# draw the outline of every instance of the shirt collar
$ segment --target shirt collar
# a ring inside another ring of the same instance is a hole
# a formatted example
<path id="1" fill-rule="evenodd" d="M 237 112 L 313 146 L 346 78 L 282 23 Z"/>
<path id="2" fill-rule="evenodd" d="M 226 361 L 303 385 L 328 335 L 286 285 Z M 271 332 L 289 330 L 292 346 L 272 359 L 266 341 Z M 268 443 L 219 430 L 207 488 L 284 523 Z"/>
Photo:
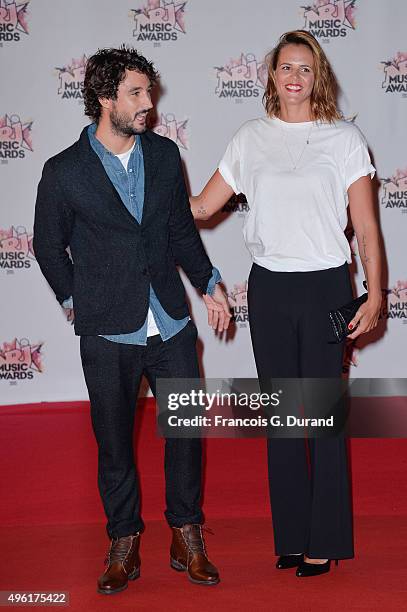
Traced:
<path id="1" fill-rule="evenodd" d="M 97 127 L 96 123 L 93 123 L 88 126 L 87 131 L 88 136 L 90 143 L 92 147 L 99 157 L 103 163 L 105 157 L 115 157 L 115 154 L 110 151 L 96 138 L 95 134 Z M 135 151 L 141 155 L 141 140 L 140 135 L 137 134 L 135 137 L 135 144 L 132 151 L 132 155 Z"/>

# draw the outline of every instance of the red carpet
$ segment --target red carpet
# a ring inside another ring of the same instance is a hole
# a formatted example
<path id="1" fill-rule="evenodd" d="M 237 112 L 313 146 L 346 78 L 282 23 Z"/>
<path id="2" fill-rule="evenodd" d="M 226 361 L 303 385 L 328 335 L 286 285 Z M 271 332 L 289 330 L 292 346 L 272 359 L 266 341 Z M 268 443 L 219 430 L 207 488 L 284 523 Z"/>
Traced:
<path id="1" fill-rule="evenodd" d="M 142 578 L 131 584 L 126 592 L 109 597 L 96 594 L 95 581 L 102 568 L 108 541 L 105 535 L 103 513 L 96 486 L 96 448 L 89 420 L 87 403 L 0 407 L 0 451 L 2 474 L 0 517 L 1 553 L 0 590 L 64 590 L 70 592 L 72 610 L 119 610 L 124 609 L 188 611 L 292 609 L 299 606 L 304 610 L 399 610 L 407 607 L 407 445 L 405 440 L 352 440 L 351 447 L 357 559 L 342 562 L 327 575 L 310 579 L 297 579 L 292 570 L 276 571 L 268 503 L 264 440 L 209 440 L 206 449 L 205 511 L 208 525 L 216 534 L 206 536 L 210 555 L 221 569 L 222 582 L 218 587 L 206 588 L 191 585 L 183 574 L 176 573 L 168 567 L 168 548 L 170 533 L 163 520 L 163 464 L 162 441 L 155 437 L 154 411 L 149 401 L 139 405 L 137 452 L 143 490 L 143 516 L 146 522 L 146 531 L 142 539 Z"/>

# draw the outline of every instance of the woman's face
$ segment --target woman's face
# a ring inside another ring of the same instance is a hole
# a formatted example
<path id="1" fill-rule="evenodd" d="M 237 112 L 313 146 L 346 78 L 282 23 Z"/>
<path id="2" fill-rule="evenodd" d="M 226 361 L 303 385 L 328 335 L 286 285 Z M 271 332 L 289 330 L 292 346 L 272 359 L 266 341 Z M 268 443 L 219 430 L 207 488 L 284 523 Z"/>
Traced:
<path id="1" fill-rule="evenodd" d="M 275 73 L 275 77 L 278 95 L 280 100 L 280 104 L 293 105 L 303 105 L 308 103 L 311 95 L 315 79 L 314 70 L 314 59 L 310 48 L 302 44 L 289 44 L 282 48 L 280 52 Z"/>

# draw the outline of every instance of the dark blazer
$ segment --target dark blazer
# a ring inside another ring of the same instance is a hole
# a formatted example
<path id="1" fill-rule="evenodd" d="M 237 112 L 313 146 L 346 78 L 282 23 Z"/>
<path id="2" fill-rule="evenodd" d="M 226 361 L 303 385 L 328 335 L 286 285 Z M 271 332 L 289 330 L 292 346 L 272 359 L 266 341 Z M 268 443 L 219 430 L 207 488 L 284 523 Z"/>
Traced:
<path id="1" fill-rule="evenodd" d="M 178 147 L 173 141 L 149 131 L 141 135 L 145 173 L 145 194 L 142 220 L 140 225 L 128 211 L 107 175 L 99 158 L 90 145 L 85 127 L 78 141 L 45 163 L 37 194 L 33 244 L 36 257 L 42 271 L 60 303 L 73 295 L 75 315 L 75 334 L 87 335 L 129 333 L 141 327 L 147 315 L 150 282 L 163 308 L 172 318 L 181 319 L 188 315 L 185 291 L 175 264 L 180 264 L 193 285 L 204 293 L 212 273 L 212 267 L 194 223 L 186 190 Z"/>

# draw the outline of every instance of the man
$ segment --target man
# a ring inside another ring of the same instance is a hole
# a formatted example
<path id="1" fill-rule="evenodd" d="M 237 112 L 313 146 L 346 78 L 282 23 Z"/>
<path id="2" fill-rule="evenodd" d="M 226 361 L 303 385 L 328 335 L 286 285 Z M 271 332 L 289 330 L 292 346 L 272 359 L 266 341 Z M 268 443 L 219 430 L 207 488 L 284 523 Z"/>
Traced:
<path id="1" fill-rule="evenodd" d="M 34 249 L 41 269 L 59 301 L 75 321 L 75 333 L 80 336 L 82 364 L 91 402 L 91 418 L 99 450 L 98 483 L 107 518 L 107 531 L 111 540 L 106 569 L 98 581 L 98 592 L 106 594 L 121 591 L 140 574 L 139 541 L 143 526 L 132 444 L 135 402 L 142 373 L 146 376 L 155 395 L 157 377 L 199 378 L 196 346 L 197 330 L 189 315 L 184 288 L 175 265 L 181 265 L 193 285 L 203 293 L 210 325 L 219 331 L 227 329 L 230 318 L 226 297 L 218 284 L 221 275 L 211 265 L 194 224 L 188 201 L 178 148 L 172 141 L 146 129 L 147 114 L 152 109 L 151 90 L 157 78 L 154 66 L 133 49 L 124 47 L 100 50 L 88 60 L 84 82 L 85 113 L 94 121 L 81 132 L 79 141 L 46 162 L 38 189 L 34 230 Z M 166 517 L 173 533 L 170 555 L 172 568 L 187 571 L 190 581 L 213 586 L 219 582 L 218 570 L 207 558 L 202 536 L 201 487 L 201 440 L 167 439 L 165 449 Z"/>

